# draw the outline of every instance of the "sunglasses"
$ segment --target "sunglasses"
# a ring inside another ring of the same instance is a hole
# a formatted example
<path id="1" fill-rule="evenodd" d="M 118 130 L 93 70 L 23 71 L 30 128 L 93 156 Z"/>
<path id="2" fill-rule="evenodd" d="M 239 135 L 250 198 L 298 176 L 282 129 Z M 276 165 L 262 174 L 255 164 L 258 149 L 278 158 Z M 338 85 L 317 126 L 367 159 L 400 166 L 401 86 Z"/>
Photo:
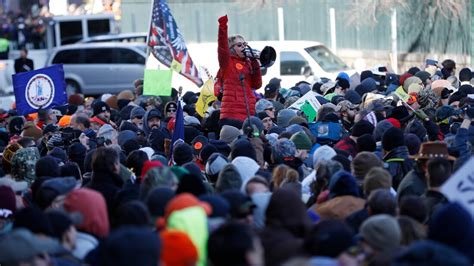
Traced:
<path id="1" fill-rule="evenodd" d="M 275 111 L 275 108 L 268 108 L 264 110 L 271 111 Z"/>
<path id="2" fill-rule="evenodd" d="M 166 112 L 176 112 L 176 109 L 170 109 Z"/>
<path id="3" fill-rule="evenodd" d="M 247 42 L 241 43 L 240 42 L 233 45 L 236 46 L 240 48 L 243 47 L 247 46 Z"/>

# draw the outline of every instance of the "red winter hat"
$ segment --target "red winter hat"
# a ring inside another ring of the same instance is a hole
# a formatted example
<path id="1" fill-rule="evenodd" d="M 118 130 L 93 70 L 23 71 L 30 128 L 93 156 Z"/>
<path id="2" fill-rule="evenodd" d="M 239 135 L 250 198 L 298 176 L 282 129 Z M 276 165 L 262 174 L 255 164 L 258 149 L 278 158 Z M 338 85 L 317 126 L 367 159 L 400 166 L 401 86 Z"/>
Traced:
<path id="1" fill-rule="evenodd" d="M 163 164 L 161 162 L 157 161 L 145 161 L 142 168 L 140 180 L 141 179 L 143 180 L 144 177 L 148 171 L 149 170 L 152 168 L 157 167 L 163 167 Z"/>
<path id="2" fill-rule="evenodd" d="M 400 123 L 397 119 L 393 118 L 387 118 L 386 120 L 389 122 L 395 127 L 400 129 L 401 128 L 401 124 Z"/>
<path id="3" fill-rule="evenodd" d="M 185 233 L 180 231 L 171 230 L 167 230 L 160 233 L 160 236 L 162 241 L 161 260 L 165 265 L 182 266 L 195 265 L 198 260 L 198 253 L 197 249 L 191 240 L 189 236 Z"/>
<path id="4" fill-rule="evenodd" d="M 414 75 L 410 74 L 411 73 L 403 73 L 405 74 L 401 75 L 399 81 L 400 85 L 403 85 L 406 79 Z"/>
<path id="5" fill-rule="evenodd" d="M 193 195 L 189 193 L 183 193 L 174 197 L 167 205 L 165 209 L 165 215 L 164 217 L 166 221 L 171 214 L 171 213 L 175 211 L 185 209 L 190 207 L 201 206 L 205 211 L 208 216 L 212 213 L 212 208 L 208 203 L 200 201 Z"/>

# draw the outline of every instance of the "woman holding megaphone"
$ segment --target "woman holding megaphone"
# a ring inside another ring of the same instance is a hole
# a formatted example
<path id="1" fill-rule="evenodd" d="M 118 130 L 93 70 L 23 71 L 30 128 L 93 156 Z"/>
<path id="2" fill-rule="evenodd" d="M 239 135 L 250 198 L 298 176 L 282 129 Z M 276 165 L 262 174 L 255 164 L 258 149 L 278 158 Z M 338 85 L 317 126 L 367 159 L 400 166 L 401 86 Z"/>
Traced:
<path id="1" fill-rule="evenodd" d="M 231 125 L 240 129 L 244 120 L 250 115 L 254 115 L 255 111 L 255 104 L 256 100 L 253 91 L 261 87 L 262 83 L 262 76 L 258 59 L 247 57 L 245 51 L 247 44 L 243 36 L 239 35 L 235 35 L 228 37 L 227 15 L 219 18 L 218 45 L 218 52 L 219 70 L 216 76 L 215 91 L 218 94 L 222 94 L 221 107 L 219 126 L 227 125 Z"/>

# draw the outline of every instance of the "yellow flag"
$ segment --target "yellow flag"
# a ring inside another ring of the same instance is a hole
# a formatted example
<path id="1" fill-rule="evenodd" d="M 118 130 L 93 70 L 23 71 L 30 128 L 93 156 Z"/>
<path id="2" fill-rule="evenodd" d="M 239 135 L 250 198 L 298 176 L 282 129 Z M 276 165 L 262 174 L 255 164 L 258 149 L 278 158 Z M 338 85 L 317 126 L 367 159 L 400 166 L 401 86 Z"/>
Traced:
<path id="1" fill-rule="evenodd" d="M 201 88 L 200 96 L 199 97 L 196 103 L 196 112 L 202 117 L 204 117 L 204 115 L 208 108 L 209 103 L 216 100 L 217 99 L 214 94 L 214 83 L 212 79 L 208 79 Z"/>
<path id="2" fill-rule="evenodd" d="M 407 102 L 410 97 L 410 95 L 405 92 L 402 86 L 401 86 L 397 88 L 395 92 L 404 102 Z"/>
<path id="3" fill-rule="evenodd" d="M 173 59 L 173 61 L 171 63 L 170 68 L 175 71 L 179 73 L 181 72 L 182 68 L 182 64 L 177 61 Z"/>

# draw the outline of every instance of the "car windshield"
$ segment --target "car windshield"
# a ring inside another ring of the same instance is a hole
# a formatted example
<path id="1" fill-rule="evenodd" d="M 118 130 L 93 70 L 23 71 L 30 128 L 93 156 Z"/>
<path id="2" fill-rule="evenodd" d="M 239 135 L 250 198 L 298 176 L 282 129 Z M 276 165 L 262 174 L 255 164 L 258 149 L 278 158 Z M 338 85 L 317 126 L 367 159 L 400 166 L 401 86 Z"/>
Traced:
<path id="1" fill-rule="evenodd" d="M 339 58 L 335 55 L 327 48 L 324 46 L 320 45 L 318 46 L 314 46 L 306 48 L 305 49 L 310 55 L 321 67 L 324 71 L 328 72 L 332 72 L 343 71 L 350 68 Z"/>

